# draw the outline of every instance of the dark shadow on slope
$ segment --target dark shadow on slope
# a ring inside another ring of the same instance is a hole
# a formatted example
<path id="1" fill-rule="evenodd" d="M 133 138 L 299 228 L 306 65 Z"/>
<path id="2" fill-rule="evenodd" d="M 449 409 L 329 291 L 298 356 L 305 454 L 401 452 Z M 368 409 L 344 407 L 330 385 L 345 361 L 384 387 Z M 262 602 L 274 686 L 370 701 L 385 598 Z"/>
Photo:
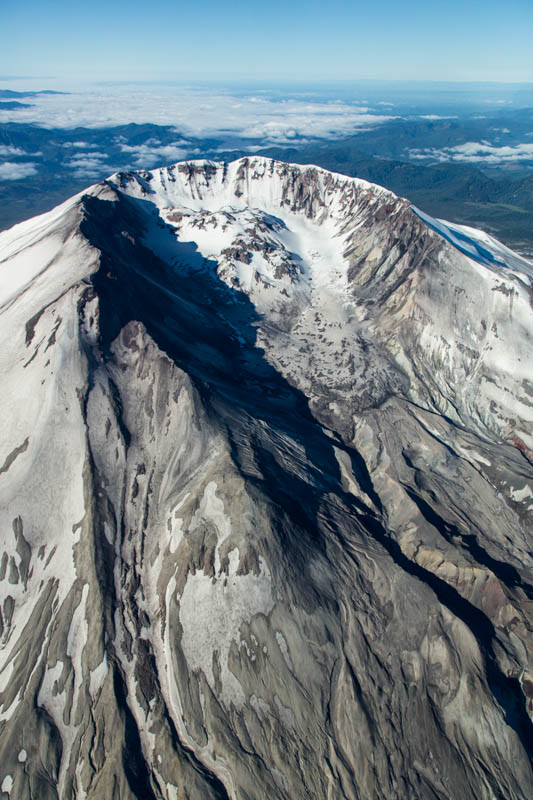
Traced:
<path id="1" fill-rule="evenodd" d="M 523 580 L 516 568 L 511 565 L 493 558 L 487 551 L 480 546 L 475 535 L 462 533 L 456 526 L 448 522 L 435 511 L 426 501 L 407 486 L 404 486 L 411 500 L 416 504 L 422 515 L 430 524 L 436 528 L 446 541 L 455 546 L 454 540 L 461 542 L 463 547 L 470 553 L 477 563 L 487 567 L 506 587 L 522 589 L 529 600 L 533 600 L 533 587 Z"/>
<path id="2" fill-rule="evenodd" d="M 298 549 L 301 556 L 317 547 L 325 554 L 325 543 L 317 521 L 329 504 L 328 494 L 334 494 L 348 510 L 347 530 L 338 533 L 364 532 L 380 543 L 399 567 L 431 587 L 438 599 L 472 631 L 486 660 L 486 680 L 504 710 L 506 721 L 516 732 L 526 753 L 531 754 L 531 723 L 525 710 L 520 686 L 501 672 L 494 657 L 493 643 L 496 633 L 487 617 L 438 577 L 408 559 L 375 514 L 352 495 L 343 491 L 339 466 L 330 439 L 310 412 L 306 395 L 293 387 L 268 363 L 262 350 L 256 346 L 256 327 L 260 317 L 247 296 L 226 286 L 216 275 L 216 262 L 206 262 L 191 243 L 181 243 L 151 203 L 119 195 L 115 203 L 88 196 L 84 198 L 85 217 L 81 225 L 83 233 L 102 253 L 100 269 L 92 280 L 100 299 L 100 325 L 103 351 L 109 355 L 111 343 L 130 320 L 141 321 L 157 345 L 193 379 L 207 409 L 216 407 L 217 420 L 226 424 L 237 464 L 242 464 L 238 441 L 243 418 L 249 420 L 253 433 L 269 428 L 269 435 L 257 435 L 255 445 L 262 479 L 243 470 L 243 474 L 279 506 L 304 537 L 304 542 L 295 537 L 282 542 Z M 272 440 L 280 436 L 293 441 L 304 455 L 299 475 L 282 463 Z M 351 451 L 352 462 L 361 475 L 361 457 Z"/>
<path id="3" fill-rule="evenodd" d="M 217 277 L 216 262 L 204 260 L 192 242 L 179 242 L 172 230 L 162 221 L 151 203 L 121 196 L 116 203 L 89 197 L 84 198 L 85 218 L 81 225 L 83 233 L 102 253 L 100 269 L 92 280 L 100 301 L 100 327 L 103 351 L 109 356 L 111 343 L 130 320 L 140 321 L 160 348 L 190 376 L 208 408 L 217 403 L 217 420 L 228 408 L 239 409 L 254 425 L 260 419 L 279 435 L 293 439 L 305 455 L 305 479 L 300 485 L 307 487 L 307 496 L 299 499 L 310 518 L 314 517 L 320 496 L 325 492 L 338 491 L 341 484 L 339 467 L 329 439 L 309 410 L 307 398 L 270 365 L 256 343 L 256 328 L 261 318 L 246 295 L 229 287 Z M 233 429 L 236 421 L 228 416 L 227 425 Z M 363 473 L 359 457 L 355 472 Z M 370 478 L 366 472 L 366 487 L 370 491 Z M 361 503 L 360 511 L 369 512 Z M 150 248 L 142 243 L 150 240 Z"/>
<path id="4" fill-rule="evenodd" d="M 138 728 L 127 700 L 127 691 L 122 672 L 115 662 L 114 666 L 113 685 L 118 707 L 123 713 L 125 732 L 125 747 L 122 760 L 125 775 L 132 795 L 140 800 L 154 800 L 161 795 L 152 788 L 148 767 L 142 755 L 143 751 Z M 202 765 L 190 750 L 182 745 L 172 724 L 169 719 L 174 736 L 174 741 L 179 744 L 179 758 L 187 761 L 197 774 L 204 785 L 205 796 L 206 800 L 228 800 L 228 796 L 224 786 L 217 778 Z"/>
<path id="5" fill-rule="evenodd" d="M 533 752 L 531 738 L 532 724 L 526 710 L 524 700 L 517 680 L 504 674 L 498 666 L 494 651 L 494 643 L 497 638 L 497 633 L 493 624 L 483 612 L 459 594 L 457 590 L 433 573 L 408 558 L 402 551 L 398 543 L 390 537 L 381 523 L 373 517 L 365 520 L 367 531 L 383 545 L 396 564 L 406 572 L 422 581 L 434 591 L 440 603 L 447 608 L 468 627 L 476 639 L 484 658 L 487 682 L 491 691 L 502 708 L 506 722 L 513 729 L 520 739 L 526 753 L 533 765 Z"/>
<path id="6" fill-rule="evenodd" d="M 113 684 L 117 705 L 124 715 L 125 737 L 125 749 L 123 753 L 123 767 L 128 783 L 133 795 L 141 800 L 156 800 L 156 797 L 150 785 L 149 773 L 144 759 L 141 754 L 138 758 L 132 758 L 131 753 L 143 754 L 138 728 L 126 699 L 126 689 L 119 672 L 115 668 L 113 676 Z"/>

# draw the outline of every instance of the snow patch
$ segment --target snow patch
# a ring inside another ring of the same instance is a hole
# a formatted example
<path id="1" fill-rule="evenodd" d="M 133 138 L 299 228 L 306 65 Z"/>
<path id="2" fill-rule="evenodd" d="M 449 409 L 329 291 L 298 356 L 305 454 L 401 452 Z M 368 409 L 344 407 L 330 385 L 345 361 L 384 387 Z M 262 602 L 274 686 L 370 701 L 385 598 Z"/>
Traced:
<path id="1" fill-rule="evenodd" d="M 527 485 L 520 489 L 511 489 L 510 494 L 514 501 L 521 502 L 528 498 L 533 497 L 533 491 L 530 486 Z"/>
<path id="2" fill-rule="evenodd" d="M 294 669 L 290 655 L 288 649 L 287 643 L 284 636 L 280 631 L 276 631 L 276 639 L 280 648 L 280 650 L 287 665 L 290 671 L 294 673 Z"/>
<path id="3" fill-rule="evenodd" d="M 202 572 L 189 575 L 181 597 L 179 617 L 183 630 L 182 647 L 191 671 L 202 669 L 211 688 L 215 692 L 215 677 L 213 673 L 213 655 L 218 653 L 222 690 L 220 696 L 223 703 L 228 707 L 232 704 L 240 710 L 245 702 L 245 694 L 235 674 L 231 671 L 228 661 L 233 642 L 240 648 L 241 644 L 240 630 L 243 623 L 247 623 L 258 614 L 268 614 L 274 606 L 270 572 L 264 560 L 260 557 L 260 575 L 250 573 L 238 576 L 239 552 L 236 548 L 229 553 L 229 564 L 228 575 L 223 574 L 213 579 Z"/>
<path id="4" fill-rule="evenodd" d="M 102 661 L 94 670 L 90 671 L 89 692 L 93 700 L 102 687 L 109 670 L 107 656 L 105 653 Z"/>
<path id="5" fill-rule="evenodd" d="M 207 521 L 211 522 L 217 531 L 218 541 L 215 553 L 215 571 L 217 575 L 220 571 L 220 548 L 222 544 L 229 536 L 231 532 L 231 519 L 225 514 L 223 501 L 216 494 L 217 484 L 212 481 L 207 484 L 199 506 L 194 515 L 189 526 L 189 530 L 192 531 L 201 524 Z"/>

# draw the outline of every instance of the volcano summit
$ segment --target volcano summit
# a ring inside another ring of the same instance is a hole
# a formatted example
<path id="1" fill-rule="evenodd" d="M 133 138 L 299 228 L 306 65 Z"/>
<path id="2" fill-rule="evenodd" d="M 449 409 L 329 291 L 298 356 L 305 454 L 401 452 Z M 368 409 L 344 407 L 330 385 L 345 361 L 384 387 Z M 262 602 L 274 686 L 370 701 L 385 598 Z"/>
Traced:
<path id="1" fill-rule="evenodd" d="M 0 304 L 2 391 L 0 395 L 0 787 L 11 800 L 262 799 L 439 800 L 526 800 L 532 793 L 533 639 L 532 628 L 533 412 L 533 265 L 480 231 L 432 220 L 386 190 L 358 179 L 261 158 L 245 158 L 230 164 L 198 161 L 149 172 L 117 174 L 53 210 L 0 234 Z"/>

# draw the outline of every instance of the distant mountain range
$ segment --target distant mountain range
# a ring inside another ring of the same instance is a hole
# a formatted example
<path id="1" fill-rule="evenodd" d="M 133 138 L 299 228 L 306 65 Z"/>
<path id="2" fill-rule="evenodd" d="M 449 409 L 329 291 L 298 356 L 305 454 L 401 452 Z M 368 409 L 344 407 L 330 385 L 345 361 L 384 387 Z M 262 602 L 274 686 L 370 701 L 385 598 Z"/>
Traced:
<path id="1" fill-rule="evenodd" d="M 22 103 L 18 101 L 0 101 L 0 111 L 5 110 L 12 110 L 24 108 L 30 108 L 31 104 L 26 103 Z"/>
<path id="2" fill-rule="evenodd" d="M 63 92 L 52 90 L 28 91 L 20 91 L 4 89 L 0 89 L 0 98 L 14 98 L 35 97 L 41 95 L 61 95 L 68 94 L 67 92 Z"/>

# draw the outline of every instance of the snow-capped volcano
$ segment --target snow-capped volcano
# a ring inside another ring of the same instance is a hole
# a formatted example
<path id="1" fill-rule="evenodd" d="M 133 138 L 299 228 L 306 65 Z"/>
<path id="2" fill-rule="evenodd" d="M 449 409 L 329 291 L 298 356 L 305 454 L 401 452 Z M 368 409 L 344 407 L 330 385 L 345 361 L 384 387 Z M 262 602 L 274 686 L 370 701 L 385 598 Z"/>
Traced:
<path id="1" fill-rule="evenodd" d="M 432 220 L 383 188 L 318 169 L 250 157 L 230 164 L 197 161 L 150 172 L 117 174 L 52 211 L 0 234 L 0 324 L 3 330 L 0 461 L 2 544 L 0 548 L 0 782 L 11 798 L 312 798 L 527 798 L 532 784 L 530 755 L 533 673 L 531 621 L 533 485 L 533 266 L 481 232 Z"/>

